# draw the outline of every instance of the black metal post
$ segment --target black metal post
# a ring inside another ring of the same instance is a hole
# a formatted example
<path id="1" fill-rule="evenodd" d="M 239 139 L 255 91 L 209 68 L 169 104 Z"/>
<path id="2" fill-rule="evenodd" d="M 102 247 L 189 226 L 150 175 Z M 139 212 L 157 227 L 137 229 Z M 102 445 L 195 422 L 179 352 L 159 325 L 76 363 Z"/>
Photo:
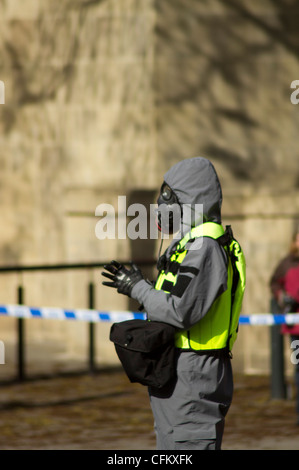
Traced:
<path id="1" fill-rule="evenodd" d="M 270 327 L 271 345 L 271 397 L 274 399 L 286 399 L 285 369 L 284 358 L 284 345 L 283 336 L 281 333 L 281 325 L 275 324 Z M 271 312 L 275 314 L 280 313 L 278 306 L 274 298 L 271 302 Z"/>
<path id="2" fill-rule="evenodd" d="M 272 325 L 271 328 L 271 395 L 273 399 L 286 399 L 285 371 L 284 362 L 284 357 L 283 336 L 280 331 L 281 325 Z"/>
<path id="3" fill-rule="evenodd" d="M 94 322 L 89 322 L 88 326 L 89 340 L 88 355 L 89 353 L 89 368 L 90 372 L 94 372 L 95 368 L 95 326 Z M 90 282 L 88 285 L 88 308 L 90 309 L 94 309 L 95 302 L 94 287 L 94 283 Z"/>
<path id="4" fill-rule="evenodd" d="M 18 364 L 17 362 L 18 372 L 18 380 L 22 382 L 25 378 L 25 325 L 24 318 L 17 318 L 17 332 L 18 336 L 17 353 L 17 358 Z M 19 284 L 17 292 L 17 300 L 19 305 L 24 304 L 24 293 L 23 286 Z"/>

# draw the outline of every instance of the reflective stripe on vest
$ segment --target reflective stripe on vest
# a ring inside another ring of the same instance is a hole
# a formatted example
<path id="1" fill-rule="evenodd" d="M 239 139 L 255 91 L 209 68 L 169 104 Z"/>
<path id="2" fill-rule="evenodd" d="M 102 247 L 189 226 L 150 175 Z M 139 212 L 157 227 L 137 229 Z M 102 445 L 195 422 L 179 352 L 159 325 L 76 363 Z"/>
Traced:
<path id="1" fill-rule="evenodd" d="M 231 350 L 237 335 L 238 323 L 246 281 L 245 276 L 245 261 L 244 256 L 239 244 L 235 239 L 231 238 L 229 244 L 223 247 L 228 255 L 228 266 L 227 289 L 215 301 L 205 316 L 196 324 L 188 330 L 180 331 L 176 332 L 175 343 L 176 347 L 184 349 L 203 350 L 216 350 L 227 349 Z M 175 251 L 171 256 L 166 270 L 160 271 L 155 287 L 158 290 L 162 290 L 168 293 L 181 297 L 192 278 L 186 274 L 190 273 L 197 275 L 199 270 L 195 267 L 180 267 L 188 251 L 188 243 L 199 237 L 209 237 L 215 239 L 220 239 L 224 234 L 224 230 L 222 226 L 211 222 L 207 222 L 191 230 L 178 244 Z"/>

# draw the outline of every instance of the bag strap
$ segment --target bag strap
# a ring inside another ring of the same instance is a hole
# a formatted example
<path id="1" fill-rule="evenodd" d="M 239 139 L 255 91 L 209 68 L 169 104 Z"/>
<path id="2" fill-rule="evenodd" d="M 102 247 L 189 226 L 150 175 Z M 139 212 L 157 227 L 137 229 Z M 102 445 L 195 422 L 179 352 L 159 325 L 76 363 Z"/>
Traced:
<path id="1" fill-rule="evenodd" d="M 234 300 L 236 292 L 240 277 L 240 274 L 236 265 L 236 261 L 237 259 L 234 252 L 234 246 L 232 246 L 235 241 L 237 243 L 233 236 L 233 233 L 230 225 L 227 225 L 224 234 L 220 237 L 217 240 L 220 245 L 227 248 L 227 254 L 231 262 L 233 273 L 231 293 L 231 304 L 229 326 L 228 331 L 228 335 L 226 347 L 227 353 L 232 357 L 229 345 L 231 336 L 233 336 L 230 334 L 233 312 Z"/>

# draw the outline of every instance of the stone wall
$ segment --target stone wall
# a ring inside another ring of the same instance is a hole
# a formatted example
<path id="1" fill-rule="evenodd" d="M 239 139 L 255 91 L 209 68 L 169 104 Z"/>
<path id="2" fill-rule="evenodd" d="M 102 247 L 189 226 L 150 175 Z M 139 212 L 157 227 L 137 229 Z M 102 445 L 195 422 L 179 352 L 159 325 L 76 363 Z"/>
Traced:
<path id="1" fill-rule="evenodd" d="M 0 47 L 1 53 L 0 76 L 5 84 L 6 104 L 0 107 L 1 171 L 1 188 L 2 228 L 0 238 L 0 261 L 2 265 L 71 263 L 76 262 L 99 262 L 116 258 L 129 259 L 130 245 L 128 240 L 100 242 L 95 235 L 96 218 L 95 209 L 101 202 L 116 205 L 118 195 L 130 196 L 132 190 L 156 187 L 156 165 L 154 103 L 153 93 L 154 23 L 155 14 L 152 1 L 118 0 L 97 1 L 59 0 L 39 0 L 12 1 L 0 1 Z M 22 279 L 13 275 L 3 276 L 0 290 L 2 303 L 16 303 L 16 285 L 22 281 L 25 288 L 25 302 L 30 305 L 47 305 L 65 307 L 87 307 L 87 287 L 90 280 L 95 281 L 97 307 L 101 309 L 127 309 L 127 300 L 100 289 L 101 276 L 99 269 L 89 273 L 85 271 L 23 274 Z M 27 321 L 26 333 L 28 346 L 28 371 L 70 367 L 75 364 L 85 364 L 87 355 L 87 325 L 73 322 Z M 1 335 L 6 345 L 7 366 L 0 371 L 5 374 L 8 369 L 15 350 L 15 319 L 1 319 Z M 102 324 L 96 329 L 99 333 L 97 344 L 98 356 L 101 363 L 115 361 L 114 352 L 107 340 L 109 326 Z"/>
<path id="2" fill-rule="evenodd" d="M 125 195 L 128 201 L 150 202 L 160 185 L 165 171 L 180 159 L 200 155 L 208 157 L 214 163 L 222 182 L 224 198 L 223 222 L 231 224 L 246 253 L 248 270 L 248 285 L 243 309 L 244 313 L 260 313 L 269 311 L 269 278 L 275 265 L 288 248 L 293 228 L 299 214 L 299 180 L 296 132 L 299 122 L 299 109 L 290 102 L 290 84 L 297 77 L 299 50 L 297 27 L 299 9 L 296 1 L 264 0 L 201 0 L 55 0 L 0 0 L 0 78 L 5 84 L 5 105 L 0 105 L 1 176 L 0 197 L 2 220 L 0 238 L 0 264 L 5 265 L 86 262 L 102 262 L 112 258 L 151 257 L 157 253 L 159 243 L 141 242 L 133 245 L 129 240 L 98 240 L 95 235 L 95 208 L 102 203 L 110 203 L 117 209 L 117 195 Z M 96 285 L 96 307 L 100 309 L 124 309 L 133 306 L 125 299 L 100 286 L 100 268 L 90 271 L 1 275 L 0 291 L 1 303 L 16 303 L 16 285 L 24 283 L 26 304 L 79 308 L 87 306 L 87 285 L 92 280 Z M 29 370 L 58 370 L 86 364 L 87 352 L 87 325 L 81 323 L 31 320 L 26 322 Z M 243 327 L 236 345 L 234 368 L 248 372 L 267 372 L 269 364 L 269 344 L 267 327 Z M 1 339 L 6 343 L 7 365 L 0 370 L 1 375 L 13 370 L 15 361 L 15 319 L 1 319 Z M 97 360 L 99 364 L 116 363 L 114 350 L 107 340 L 110 325 L 99 324 L 97 328 Z"/>

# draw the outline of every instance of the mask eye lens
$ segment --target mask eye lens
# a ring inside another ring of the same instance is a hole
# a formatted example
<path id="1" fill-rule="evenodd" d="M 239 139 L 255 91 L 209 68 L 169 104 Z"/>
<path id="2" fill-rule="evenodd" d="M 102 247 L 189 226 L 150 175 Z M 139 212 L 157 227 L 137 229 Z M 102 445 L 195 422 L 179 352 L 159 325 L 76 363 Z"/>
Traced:
<path id="1" fill-rule="evenodd" d="M 164 185 L 162 189 L 161 194 L 163 198 L 163 199 L 167 201 L 171 199 L 172 194 L 172 190 L 171 189 L 168 185 Z"/>

